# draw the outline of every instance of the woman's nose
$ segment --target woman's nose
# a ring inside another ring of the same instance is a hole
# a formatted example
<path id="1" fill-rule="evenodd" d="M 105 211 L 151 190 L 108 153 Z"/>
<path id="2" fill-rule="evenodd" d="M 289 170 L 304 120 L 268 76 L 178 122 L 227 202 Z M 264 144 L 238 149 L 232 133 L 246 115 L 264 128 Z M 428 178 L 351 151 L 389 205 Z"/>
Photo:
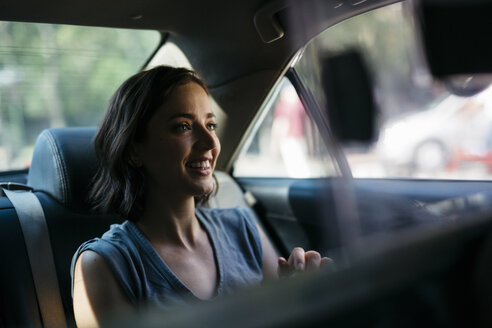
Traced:
<path id="1" fill-rule="evenodd" d="M 199 129 L 195 129 L 195 131 L 197 131 L 196 141 L 195 143 L 196 147 L 202 150 L 208 150 L 215 149 L 217 146 L 219 141 L 214 131 L 212 131 L 205 127 L 200 127 Z"/>

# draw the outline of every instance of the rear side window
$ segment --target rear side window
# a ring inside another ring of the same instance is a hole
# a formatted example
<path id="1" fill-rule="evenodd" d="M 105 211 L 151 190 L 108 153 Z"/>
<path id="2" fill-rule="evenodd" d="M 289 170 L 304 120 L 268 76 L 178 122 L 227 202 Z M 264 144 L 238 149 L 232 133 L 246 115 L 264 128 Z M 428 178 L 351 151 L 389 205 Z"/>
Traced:
<path id="1" fill-rule="evenodd" d="M 264 108 L 263 115 L 258 121 L 251 137 L 246 144 L 235 163 L 234 170 L 234 175 L 238 177 L 277 177 L 300 178 L 316 178 L 337 175 L 333 163 L 317 128 L 311 118 L 307 113 L 294 87 L 288 79 L 284 77 L 275 90 Z"/>
<path id="2" fill-rule="evenodd" d="M 55 127 L 96 125 L 106 108 L 110 96 L 125 79 L 139 70 L 145 63 L 159 43 L 160 37 L 159 33 L 154 31 L 138 31 L 118 29 L 11 22 L 0 22 L 0 171 L 29 167 L 33 144 L 37 136 L 43 129 Z"/>

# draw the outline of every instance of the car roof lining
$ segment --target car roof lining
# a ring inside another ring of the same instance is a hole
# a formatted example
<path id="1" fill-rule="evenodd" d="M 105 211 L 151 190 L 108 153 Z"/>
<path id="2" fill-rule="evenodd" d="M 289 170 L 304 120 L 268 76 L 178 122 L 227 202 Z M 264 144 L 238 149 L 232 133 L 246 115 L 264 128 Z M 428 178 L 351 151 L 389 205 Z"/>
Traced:
<path id="1" fill-rule="evenodd" d="M 144 2 L 137 0 L 122 1 L 112 0 L 89 0 L 82 2 L 70 2 L 58 0 L 48 0 L 40 2 L 36 0 L 19 0 L 15 1 L 3 1 L 0 5 L 0 20 L 64 24 L 122 28 L 155 30 L 173 35 L 176 42 L 190 58 L 194 67 L 202 74 L 210 85 L 218 85 L 250 73 L 267 69 L 280 70 L 287 64 L 292 55 L 317 34 L 335 22 L 365 11 L 397 0 L 344 1 L 348 3 L 342 11 L 327 11 L 322 14 L 317 13 L 315 19 L 302 20 L 302 30 L 310 33 L 292 33 L 288 26 L 283 26 L 286 32 L 283 38 L 271 43 L 264 43 L 254 25 L 254 15 L 271 2 L 285 3 L 281 10 L 295 9 L 289 12 L 296 12 L 300 9 L 320 8 L 330 8 L 329 4 L 341 1 L 329 0 L 308 0 L 304 1 L 278 0 L 273 1 L 255 0 L 238 0 L 234 1 L 218 0 L 201 1 L 195 0 L 177 1 L 165 0 L 148 0 Z M 278 19 L 276 14 L 272 19 Z M 361 4 L 356 6 L 352 2 Z"/>

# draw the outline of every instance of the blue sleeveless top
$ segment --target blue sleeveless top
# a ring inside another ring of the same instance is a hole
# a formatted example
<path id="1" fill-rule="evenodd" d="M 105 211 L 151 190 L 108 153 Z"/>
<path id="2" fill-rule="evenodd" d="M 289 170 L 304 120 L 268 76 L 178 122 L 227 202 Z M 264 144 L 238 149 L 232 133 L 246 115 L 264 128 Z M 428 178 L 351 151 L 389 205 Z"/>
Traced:
<path id="1" fill-rule="evenodd" d="M 138 309 L 145 304 L 165 308 L 199 300 L 179 279 L 168 267 L 136 225 L 128 220 L 121 224 L 113 224 L 107 232 L 100 238 L 95 238 L 84 243 L 79 247 L 73 257 L 71 267 L 72 289 L 75 263 L 78 257 L 84 250 L 91 250 L 97 253 L 105 259 L 119 284 L 131 303 Z M 227 294 L 244 287 L 259 284 L 262 280 L 262 251 L 260 237 L 252 214 L 249 209 L 237 207 L 229 209 L 218 209 L 200 208 L 196 209 L 196 216 L 209 235 L 215 256 L 218 273 L 218 284 L 215 297 Z"/>

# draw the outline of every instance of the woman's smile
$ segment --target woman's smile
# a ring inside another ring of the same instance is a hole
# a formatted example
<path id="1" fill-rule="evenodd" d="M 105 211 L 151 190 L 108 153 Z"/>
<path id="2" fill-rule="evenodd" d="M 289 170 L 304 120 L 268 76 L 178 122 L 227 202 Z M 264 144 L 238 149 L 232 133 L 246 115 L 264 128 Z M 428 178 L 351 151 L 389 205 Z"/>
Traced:
<path id="1" fill-rule="evenodd" d="M 197 174 L 202 176 L 206 176 L 211 175 L 213 171 L 212 168 L 211 163 L 211 159 L 206 158 L 208 159 L 204 159 L 189 161 L 186 164 L 187 169 L 194 174 Z"/>

